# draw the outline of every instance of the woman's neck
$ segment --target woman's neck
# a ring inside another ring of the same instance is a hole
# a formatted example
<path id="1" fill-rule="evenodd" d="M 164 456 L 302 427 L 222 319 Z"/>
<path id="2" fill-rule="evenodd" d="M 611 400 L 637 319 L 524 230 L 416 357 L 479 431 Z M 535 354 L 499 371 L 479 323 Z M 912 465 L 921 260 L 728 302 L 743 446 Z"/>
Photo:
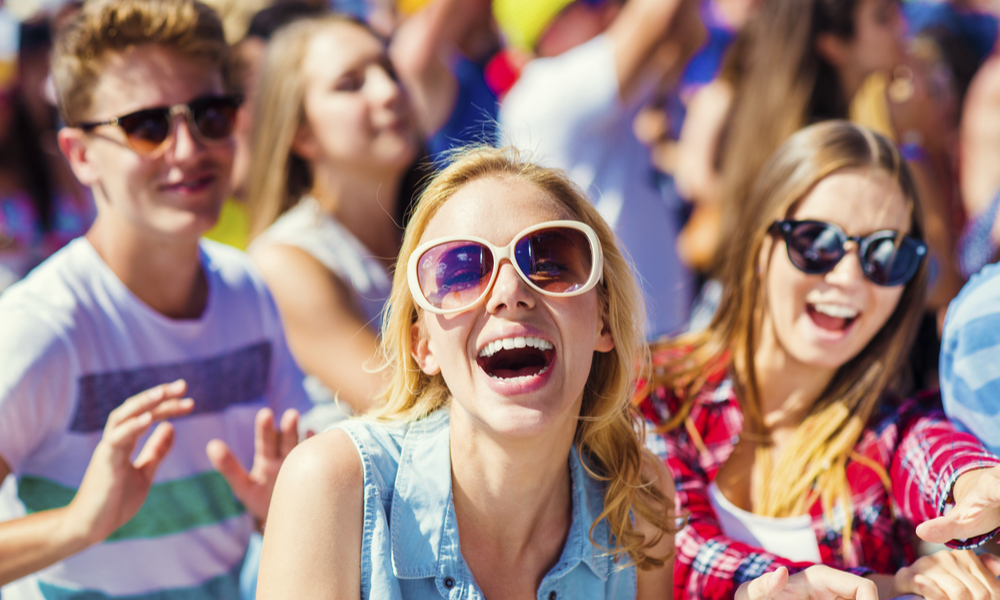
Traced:
<path id="1" fill-rule="evenodd" d="M 394 263 L 401 243 L 402 231 L 396 220 L 398 197 L 402 180 L 402 173 L 386 173 L 348 177 L 341 171 L 334 173 L 317 166 L 314 171 L 314 185 L 311 193 L 323 209 L 333 216 L 353 234 L 373 255 L 389 266 Z"/>
<path id="2" fill-rule="evenodd" d="M 754 366 L 760 410 L 764 424 L 770 431 L 795 429 L 833 378 L 836 370 L 804 364 L 788 354 L 780 343 L 772 326 L 768 321 L 761 326 L 754 358 Z"/>
<path id="3" fill-rule="evenodd" d="M 558 560 L 570 528 L 572 511 L 571 480 L 568 466 L 575 427 L 523 440 L 501 439 L 474 423 L 472 416 L 452 405 L 451 442 L 453 497 L 463 555 L 480 585 L 508 587 L 506 583 L 486 580 L 487 572 L 510 573 L 512 568 L 534 571 L 529 577 L 536 590 L 544 575 Z"/>

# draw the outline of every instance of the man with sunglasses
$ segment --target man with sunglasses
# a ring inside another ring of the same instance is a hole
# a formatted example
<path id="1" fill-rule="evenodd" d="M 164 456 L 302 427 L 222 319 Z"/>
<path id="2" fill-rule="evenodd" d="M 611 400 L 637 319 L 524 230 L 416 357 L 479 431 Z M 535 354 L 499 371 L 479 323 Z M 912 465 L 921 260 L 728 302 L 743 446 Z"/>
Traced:
<path id="1" fill-rule="evenodd" d="M 221 23 L 212 10 L 195 0 L 113 0 L 88 3 L 57 36 L 52 73 L 65 126 L 58 143 L 79 179 L 92 188 L 99 213 L 93 227 L 0 298 L 0 479 L 12 472 L 17 478 L 17 499 L 0 502 L 0 582 L 4 598 L 234 598 L 250 535 L 266 516 L 275 477 L 283 459 L 297 442 L 297 412 L 308 405 L 300 373 L 287 350 L 277 311 L 262 282 L 242 253 L 199 239 L 215 222 L 227 190 L 233 156 L 232 132 L 239 98 L 225 94 L 222 71 L 227 51 Z"/>

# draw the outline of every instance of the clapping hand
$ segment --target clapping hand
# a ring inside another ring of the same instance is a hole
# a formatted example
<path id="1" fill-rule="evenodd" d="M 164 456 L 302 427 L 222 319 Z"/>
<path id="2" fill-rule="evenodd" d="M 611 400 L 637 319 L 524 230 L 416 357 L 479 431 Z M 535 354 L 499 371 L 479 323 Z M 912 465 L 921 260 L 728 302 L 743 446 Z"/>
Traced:
<path id="1" fill-rule="evenodd" d="M 227 481 L 236 497 L 259 522 L 263 523 L 266 519 L 272 492 L 280 468 L 285 458 L 298 443 L 297 431 L 299 414 L 295 409 L 286 410 L 281 419 L 280 426 L 276 429 L 273 411 L 265 407 L 257 413 L 255 421 L 255 452 L 253 464 L 248 473 L 225 442 L 216 439 L 209 442 L 206 451 L 213 466 Z"/>
<path id="2" fill-rule="evenodd" d="M 99 543 L 135 516 L 147 498 L 157 469 L 173 445 L 175 431 L 170 423 L 160 423 L 144 444 L 135 461 L 131 459 L 140 436 L 146 432 L 154 422 L 189 414 L 194 407 L 192 399 L 181 399 L 188 389 L 183 379 L 171 383 L 158 386 L 130 398 L 110 413 L 103 435 L 92 456 L 79 489 L 68 508 L 72 515 L 70 522 L 83 528 L 83 537 L 88 544 Z"/>

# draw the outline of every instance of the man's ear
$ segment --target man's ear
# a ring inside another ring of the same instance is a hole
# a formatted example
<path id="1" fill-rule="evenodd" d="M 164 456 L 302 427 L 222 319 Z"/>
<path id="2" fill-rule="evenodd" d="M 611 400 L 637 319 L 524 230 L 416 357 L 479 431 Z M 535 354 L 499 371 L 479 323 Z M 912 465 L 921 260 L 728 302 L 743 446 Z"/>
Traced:
<path id="1" fill-rule="evenodd" d="M 420 323 L 418 322 L 411 325 L 411 355 L 421 370 L 430 377 L 440 373 L 440 366 L 433 353 L 432 349 Z"/>
<path id="2" fill-rule="evenodd" d="M 614 340 L 608 322 L 607 315 L 601 315 L 598 321 L 597 328 L 597 334 L 595 338 L 595 343 L 594 350 L 598 352 L 607 353 L 614 349 Z"/>
<path id="3" fill-rule="evenodd" d="M 822 33 L 817 36 L 815 43 L 815 48 L 819 55 L 831 65 L 836 68 L 840 68 L 847 62 L 848 56 L 848 45 L 843 38 L 831 33 Z"/>
<path id="4" fill-rule="evenodd" d="M 100 172 L 93 160 L 86 134 L 80 129 L 68 127 L 63 127 L 57 134 L 58 147 L 66 158 L 74 174 L 83 185 L 90 187 L 99 184 Z"/>

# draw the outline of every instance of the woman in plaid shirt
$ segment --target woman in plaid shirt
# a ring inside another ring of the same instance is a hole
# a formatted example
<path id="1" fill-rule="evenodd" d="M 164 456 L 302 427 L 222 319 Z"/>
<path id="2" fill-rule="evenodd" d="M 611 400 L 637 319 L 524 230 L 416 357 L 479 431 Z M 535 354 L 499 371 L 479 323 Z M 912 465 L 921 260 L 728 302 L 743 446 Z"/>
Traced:
<path id="1" fill-rule="evenodd" d="M 882 598 L 913 592 L 929 598 L 1000 597 L 1000 560 L 963 551 L 945 552 L 914 562 L 914 529 L 924 539 L 963 548 L 978 544 L 1000 525 L 1000 461 L 971 436 L 956 431 L 941 412 L 894 394 L 923 309 L 928 272 L 921 216 L 912 175 L 893 145 L 881 136 L 845 122 L 829 122 L 801 130 L 778 150 L 757 182 L 744 215 L 754 215 L 730 246 L 723 301 L 709 329 L 655 346 L 654 370 L 641 395 L 640 407 L 652 429 L 646 440 L 673 470 L 679 503 L 690 515 L 690 524 L 676 536 L 675 598 L 732 598 L 739 585 L 784 566 L 792 574 L 780 597 L 809 597 L 809 584 L 831 567 L 874 580 Z"/>

